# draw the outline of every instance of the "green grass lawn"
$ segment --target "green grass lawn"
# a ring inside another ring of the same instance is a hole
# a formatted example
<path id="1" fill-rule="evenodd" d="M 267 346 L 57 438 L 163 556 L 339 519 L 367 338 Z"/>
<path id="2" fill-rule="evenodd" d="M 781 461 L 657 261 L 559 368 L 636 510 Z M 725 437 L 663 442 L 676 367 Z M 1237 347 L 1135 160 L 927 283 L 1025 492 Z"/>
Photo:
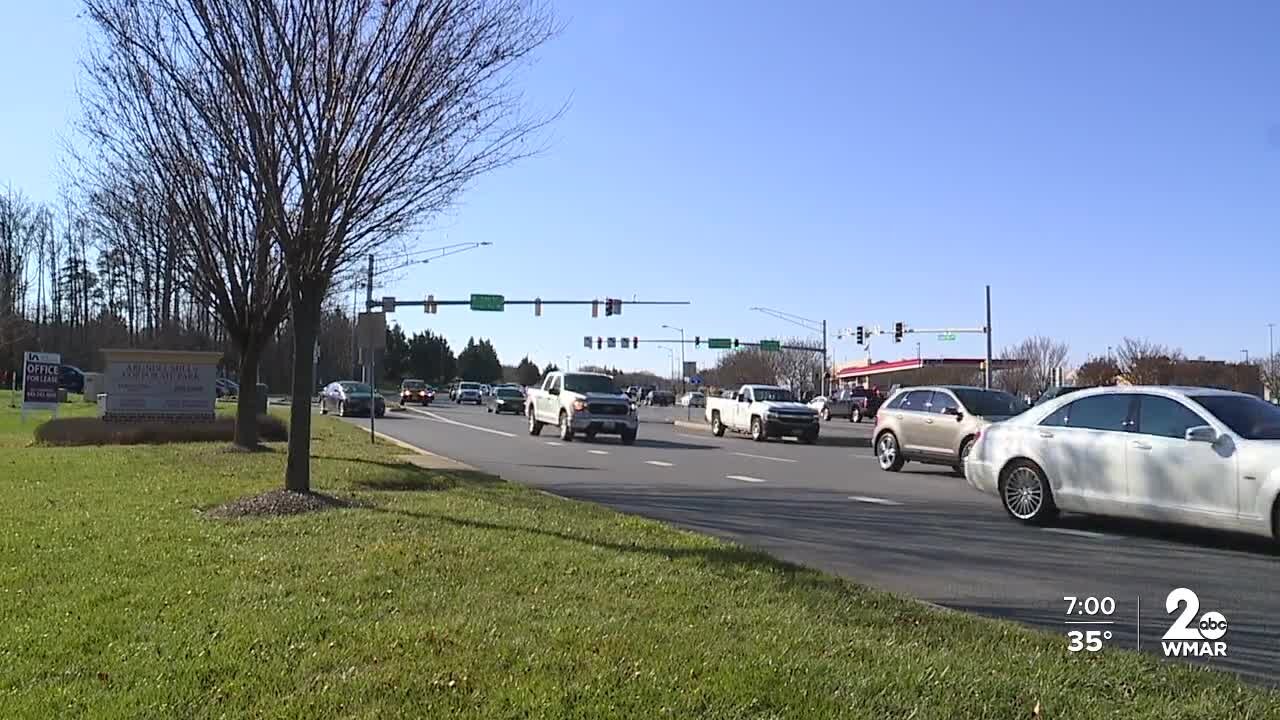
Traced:
<path id="1" fill-rule="evenodd" d="M 96 448 L 29 448 L 30 433 L 5 406 L 0 418 L 0 718 L 687 718 L 1029 718 L 1038 701 L 1044 718 L 1280 718 L 1280 695 L 1241 685 L 1229 676 L 1167 664 L 1123 651 L 1068 657 L 1063 637 L 926 607 L 785 564 L 713 539 L 470 474 L 427 471 L 399 462 L 403 449 L 369 443 L 367 436 L 330 418 L 316 418 L 314 476 L 319 490 L 355 496 L 373 506 L 276 519 L 208 520 L 198 510 L 279 486 L 284 459 L 281 446 L 256 455 L 226 453 L 219 444 Z"/>

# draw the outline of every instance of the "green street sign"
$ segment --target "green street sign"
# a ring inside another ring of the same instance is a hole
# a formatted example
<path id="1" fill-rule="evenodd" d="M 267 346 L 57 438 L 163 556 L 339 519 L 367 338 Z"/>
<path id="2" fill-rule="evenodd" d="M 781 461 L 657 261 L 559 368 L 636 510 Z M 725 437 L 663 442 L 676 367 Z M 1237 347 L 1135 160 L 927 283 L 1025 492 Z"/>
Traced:
<path id="1" fill-rule="evenodd" d="M 503 311 L 505 306 L 505 299 L 503 295 L 476 294 L 471 294 L 470 299 L 470 309 L 474 311 Z"/>
<path id="2" fill-rule="evenodd" d="M 778 352 L 781 351 L 781 345 L 780 341 L 772 340 L 761 340 L 759 343 L 759 348 L 764 351 Z"/>
<path id="3" fill-rule="evenodd" d="M 955 333 L 941 333 L 943 334 L 938 334 L 937 339 L 940 341 L 954 341 L 957 337 Z"/>
<path id="4" fill-rule="evenodd" d="M 730 349 L 732 345 L 732 340 L 728 338 L 708 338 L 708 347 L 711 349 Z"/>

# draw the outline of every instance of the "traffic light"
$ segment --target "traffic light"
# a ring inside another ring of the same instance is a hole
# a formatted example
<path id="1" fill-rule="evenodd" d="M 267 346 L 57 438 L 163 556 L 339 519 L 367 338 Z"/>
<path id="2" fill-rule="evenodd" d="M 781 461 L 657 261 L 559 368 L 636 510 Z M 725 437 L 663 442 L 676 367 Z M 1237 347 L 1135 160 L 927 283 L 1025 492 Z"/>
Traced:
<path id="1" fill-rule="evenodd" d="M 894 342 L 902 342 L 905 331 L 905 324 L 899 321 L 894 323 Z"/>
<path id="2" fill-rule="evenodd" d="M 866 338 L 866 334 L 864 326 L 857 326 L 855 330 L 856 342 L 859 346 L 865 344 Z"/>
<path id="3" fill-rule="evenodd" d="M 429 314 L 436 314 L 438 311 L 438 307 L 434 300 L 434 296 L 429 294 L 426 298 L 424 305 L 424 313 Z"/>
<path id="4" fill-rule="evenodd" d="M 632 348 L 637 350 L 638 346 L 638 337 L 633 337 L 632 340 Z"/>
<path id="5" fill-rule="evenodd" d="M 593 300 L 591 304 L 591 312 L 593 319 L 599 316 L 599 300 Z"/>
<path id="6" fill-rule="evenodd" d="M 733 348 L 738 350 L 739 346 L 739 339 L 735 338 L 733 340 Z"/>
<path id="7" fill-rule="evenodd" d="M 622 315 L 622 299 L 614 299 L 614 315 Z"/>
<path id="8" fill-rule="evenodd" d="M 539 297 L 534 299 L 534 305 L 535 317 L 540 317 L 542 314 L 542 302 Z"/>
<path id="9" fill-rule="evenodd" d="M 695 348 L 701 347 L 700 346 L 700 336 L 695 336 Z"/>
<path id="10" fill-rule="evenodd" d="M 598 350 L 603 348 L 603 338 L 597 336 L 596 341 L 596 346 Z"/>
<path id="11" fill-rule="evenodd" d="M 606 316 L 612 316 L 614 313 L 614 300 L 611 298 L 606 298 L 605 306 L 605 312 Z"/>

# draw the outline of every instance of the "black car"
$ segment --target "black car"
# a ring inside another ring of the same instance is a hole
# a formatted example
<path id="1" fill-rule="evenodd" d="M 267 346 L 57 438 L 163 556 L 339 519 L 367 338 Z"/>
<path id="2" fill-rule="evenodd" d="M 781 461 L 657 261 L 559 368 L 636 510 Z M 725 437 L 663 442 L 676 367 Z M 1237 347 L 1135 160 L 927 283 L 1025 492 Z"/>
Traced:
<path id="1" fill-rule="evenodd" d="M 340 381 L 329 384 L 321 393 L 320 412 L 325 415 L 332 411 L 342 417 L 350 415 L 368 415 L 372 412 L 378 417 L 383 417 L 385 413 L 385 401 L 381 394 L 375 394 L 368 384 L 354 381 Z"/>
<path id="2" fill-rule="evenodd" d="M 64 389 L 71 393 L 82 393 L 84 389 L 85 379 L 84 372 L 78 367 L 64 364 L 59 366 L 59 387 Z"/>
<path id="3" fill-rule="evenodd" d="M 519 389 L 509 386 L 499 386 L 493 390 L 487 398 L 488 412 L 500 414 L 504 412 L 509 412 L 515 414 L 523 414 L 525 409 L 525 396 Z"/>
<path id="4" fill-rule="evenodd" d="M 415 379 L 406 379 L 402 381 L 400 392 L 400 401 L 401 405 L 413 403 L 419 403 L 424 406 L 429 406 L 434 399 L 435 393 L 434 389 L 421 380 Z"/>

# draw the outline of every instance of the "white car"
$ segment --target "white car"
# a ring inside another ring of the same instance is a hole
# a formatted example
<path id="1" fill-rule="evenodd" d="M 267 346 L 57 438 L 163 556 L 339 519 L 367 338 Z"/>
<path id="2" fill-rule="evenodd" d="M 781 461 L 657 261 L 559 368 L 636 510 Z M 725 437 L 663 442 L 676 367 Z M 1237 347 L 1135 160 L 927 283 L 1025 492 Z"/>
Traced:
<path id="1" fill-rule="evenodd" d="M 482 390 L 480 383 L 468 382 L 461 382 L 455 391 L 454 400 L 456 404 L 472 403 L 478 406 L 483 404 Z"/>
<path id="2" fill-rule="evenodd" d="M 700 392 L 687 392 L 679 397 L 676 401 L 676 405 L 683 407 L 705 407 L 706 401 L 706 395 Z"/>
<path id="3" fill-rule="evenodd" d="M 1280 408 L 1251 395 L 1200 388 L 1130 386 L 1087 389 L 1049 401 L 1013 418 L 984 428 L 965 463 L 966 481 L 976 489 L 999 497 L 1009 516 L 1026 523 L 1048 523 L 1061 511 L 1134 518 L 1242 532 L 1276 538 L 1280 523 Z"/>

